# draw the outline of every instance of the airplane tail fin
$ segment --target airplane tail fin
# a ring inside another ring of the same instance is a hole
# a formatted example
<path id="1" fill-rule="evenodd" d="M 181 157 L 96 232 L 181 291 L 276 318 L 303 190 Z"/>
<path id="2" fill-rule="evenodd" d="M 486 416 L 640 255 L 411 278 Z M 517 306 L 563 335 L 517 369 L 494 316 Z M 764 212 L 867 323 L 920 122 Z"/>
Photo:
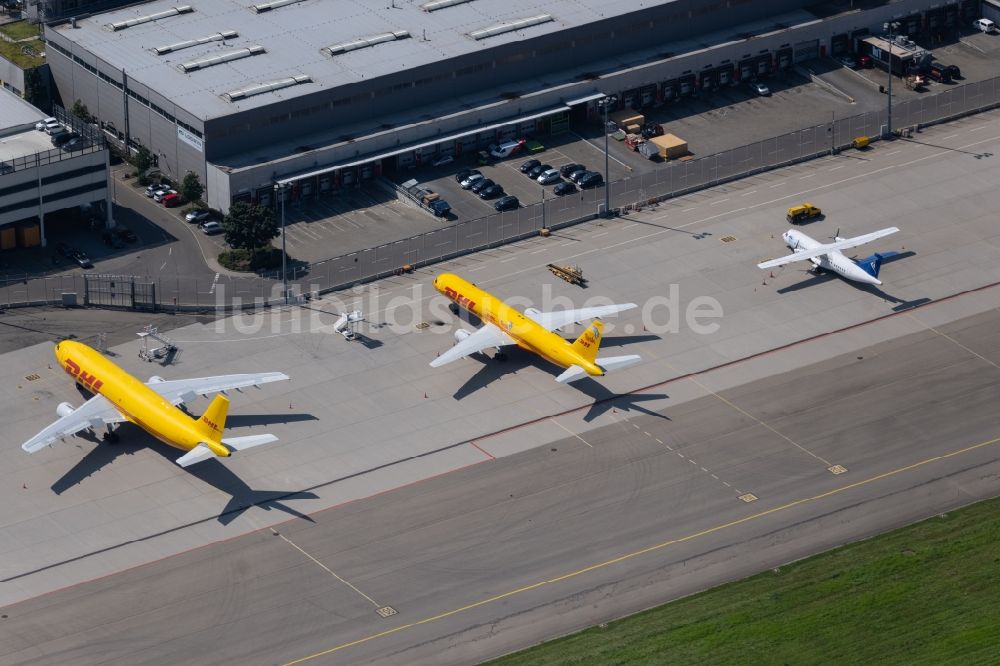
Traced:
<path id="1" fill-rule="evenodd" d="M 195 424 L 198 430 L 205 436 L 206 440 L 216 443 L 221 442 L 223 432 L 228 411 L 229 402 L 228 398 L 220 393 L 216 395 L 205 411 Z"/>
<path id="2" fill-rule="evenodd" d="M 572 347 L 581 357 L 590 362 L 595 362 L 602 337 L 604 324 L 598 319 L 595 319 L 581 334 L 573 344 Z"/>
<path id="3" fill-rule="evenodd" d="M 876 253 L 868 257 L 856 261 L 856 264 L 872 277 L 877 279 L 879 276 L 880 268 L 884 260 L 897 255 L 897 252 L 887 252 L 883 253 Z"/>

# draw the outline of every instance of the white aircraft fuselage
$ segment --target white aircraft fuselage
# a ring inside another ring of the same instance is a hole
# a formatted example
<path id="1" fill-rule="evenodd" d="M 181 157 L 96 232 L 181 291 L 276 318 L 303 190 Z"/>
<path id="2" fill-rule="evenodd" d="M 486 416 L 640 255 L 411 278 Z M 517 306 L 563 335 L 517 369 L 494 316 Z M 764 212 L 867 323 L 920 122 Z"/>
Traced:
<path id="1" fill-rule="evenodd" d="M 808 259 L 819 269 L 833 272 L 849 280 L 872 285 L 881 285 L 882 281 L 867 272 L 853 260 L 847 257 L 839 250 L 832 250 L 828 253 Z M 796 229 L 790 229 L 782 235 L 785 244 L 794 252 L 800 252 L 814 249 L 823 246 L 817 241 Z M 844 240 L 837 236 L 836 241 Z"/>

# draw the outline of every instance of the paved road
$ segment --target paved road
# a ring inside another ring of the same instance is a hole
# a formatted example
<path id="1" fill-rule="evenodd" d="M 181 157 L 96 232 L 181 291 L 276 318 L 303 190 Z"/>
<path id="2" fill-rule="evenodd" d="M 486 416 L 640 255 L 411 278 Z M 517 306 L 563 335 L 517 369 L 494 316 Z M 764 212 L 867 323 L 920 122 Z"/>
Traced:
<path id="1" fill-rule="evenodd" d="M 1000 492 L 1000 365 L 1000 311 L 996 310 L 647 415 L 623 417 L 595 431 L 322 513 L 9 607 L 0 629 L 3 663 L 282 663 L 331 650 L 313 663 L 465 664 L 882 531 Z M 375 610 L 388 604 L 399 614 L 382 620 Z"/>

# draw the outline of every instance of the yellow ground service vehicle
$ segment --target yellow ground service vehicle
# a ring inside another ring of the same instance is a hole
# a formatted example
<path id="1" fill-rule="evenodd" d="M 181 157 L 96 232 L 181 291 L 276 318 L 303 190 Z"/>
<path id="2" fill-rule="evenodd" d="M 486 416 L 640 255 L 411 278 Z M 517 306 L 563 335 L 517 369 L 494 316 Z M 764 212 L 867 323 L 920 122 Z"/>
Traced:
<path id="1" fill-rule="evenodd" d="M 822 215 L 822 210 L 810 203 L 806 202 L 791 207 L 787 209 L 786 218 L 791 224 L 800 224 L 804 221 L 815 218 Z"/>

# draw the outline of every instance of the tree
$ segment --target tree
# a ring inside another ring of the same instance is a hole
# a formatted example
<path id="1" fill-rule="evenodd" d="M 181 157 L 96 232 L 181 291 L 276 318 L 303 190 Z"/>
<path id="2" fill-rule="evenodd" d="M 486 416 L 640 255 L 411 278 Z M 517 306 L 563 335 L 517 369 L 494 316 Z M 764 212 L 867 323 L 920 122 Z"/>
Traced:
<path id="1" fill-rule="evenodd" d="M 94 122 L 94 117 L 91 115 L 87 106 L 78 99 L 75 102 L 71 110 L 71 113 L 86 123 Z"/>
<path id="2" fill-rule="evenodd" d="M 46 91 L 42 83 L 38 68 L 25 70 L 24 75 L 25 88 L 24 97 L 31 104 L 39 108 L 47 108 L 48 102 Z"/>
<path id="3" fill-rule="evenodd" d="M 152 166 L 152 155 L 148 149 L 141 145 L 136 151 L 133 157 L 133 162 L 140 174 L 142 174 Z"/>
<path id="4" fill-rule="evenodd" d="M 204 192 L 204 188 L 199 179 L 197 174 L 189 172 L 183 178 L 180 188 L 180 194 L 187 202 L 195 202 L 200 200 Z"/>
<path id="5" fill-rule="evenodd" d="M 254 253 L 259 248 L 268 245 L 271 240 L 280 234 L 279 229 L 274 219 L 270 209 L 244 203 L 236 203 L 231 206 L 222 223 L 226 243 L 234 248 L 243 249 Z"/>

